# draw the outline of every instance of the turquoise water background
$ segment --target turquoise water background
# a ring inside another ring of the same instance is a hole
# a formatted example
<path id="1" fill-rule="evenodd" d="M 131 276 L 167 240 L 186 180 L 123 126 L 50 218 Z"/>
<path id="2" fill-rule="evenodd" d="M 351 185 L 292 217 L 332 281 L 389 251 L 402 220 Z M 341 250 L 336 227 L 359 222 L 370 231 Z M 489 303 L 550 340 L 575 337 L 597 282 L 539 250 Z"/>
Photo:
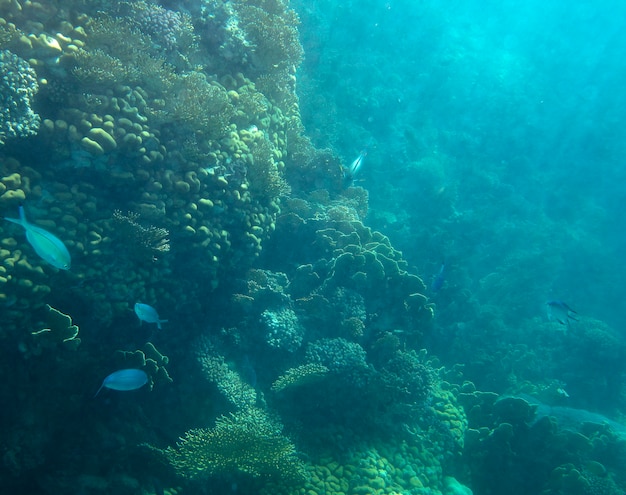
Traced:
<path id="1" fill-rule="evenodd" d="M 318 145 L 334 147 L 348 163 L 366 146 L 369 152 L 358 184 L 370 190 L 370 224 L 385 231 L 425 278 L 433 275 L 445 259 L 447 266 L 447 286 L 440 298 L 445 301 L 453 290 L 469 291 L 474 299 L 494 306 L 512 324 L 540 313 L 545 300 L 564 299 L 577 310 L 623 328 L 626 323 L 623 300 L 625 140 L 623 79 L 625 75 L 624 6 L 618 2 L 392 1 L 383 2 L 294 2 L 302 19 L 301 33 L 307 57 L 298 77 L 302 113 L 308 131 Z"/>

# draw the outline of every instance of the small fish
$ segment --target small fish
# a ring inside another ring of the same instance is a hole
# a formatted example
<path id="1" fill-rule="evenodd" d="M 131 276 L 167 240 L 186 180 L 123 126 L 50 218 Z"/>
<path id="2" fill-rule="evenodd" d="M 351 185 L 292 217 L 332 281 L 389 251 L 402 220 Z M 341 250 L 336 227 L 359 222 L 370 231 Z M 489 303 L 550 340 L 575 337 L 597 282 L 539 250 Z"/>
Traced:
<path id="1" fill-rule="evenodd" d="M 556 321 L 561 324 L 569 327 L 570 320 L 578 321 L 577 315 L 576 311 L 572 310 L 565 302 L 558 300 L 553 300 L 546 303 L 547 307 L 548 317 L 549 321 Z"/>
<path id="2" fill-rule="evenodd" d="M 61 240 L 49 232 L 28 222 L 25 215 L 24 208 L 20 205 L 19 210 L 20 219 L 4 217 L 6 220 L 22 226 L 26 232 L 26 238 L 39 256 L 45 261 L 56 268 L 64 270 L 69 270 L 71 265 L 71 257 L 66 247 Z"/>
<path id="3" fill-rule="evenodd" d="M 364 159 L 367 155 L 367 150 L 363 150 L 355 160 L 348 167 L 344 166 L 342 168 L 343 173 L 344 183 L 348 186 L 352 184 L 363 163 Z"/>
<path id="4" fill-rule="evenodd" d="M 143 370 L 135 369 L 123 369 L 112 373 L 105 378 L 102 384 L 94 396 L 95 397 L 99 394 L 102 388 L 106 388 L 119 391 L 129 391 L 139 389 L 148 382 L 148 376 Z"/>
<path id="5" fill-rule="evenodd" d="M 160 330 L 162 329 L 161 324 L 169 321 L 160 319 L 156 309 L 146 304 L 140 303 L 139 302 L 135 304 L 134 309 L 135 314 L 139 317 L 140 322 L 155 323 L 157 324 L 157 328 Z"/>
<path id="6" fill-rule="evenodd" d="M 434 277 L 431 283 L 431 292 L 435 293 L 439 291 L 442 287 L 444 283 L 445 279 L 445 273 L 446 265 L 444 261 L 441 266 L 438 272 Z"/>

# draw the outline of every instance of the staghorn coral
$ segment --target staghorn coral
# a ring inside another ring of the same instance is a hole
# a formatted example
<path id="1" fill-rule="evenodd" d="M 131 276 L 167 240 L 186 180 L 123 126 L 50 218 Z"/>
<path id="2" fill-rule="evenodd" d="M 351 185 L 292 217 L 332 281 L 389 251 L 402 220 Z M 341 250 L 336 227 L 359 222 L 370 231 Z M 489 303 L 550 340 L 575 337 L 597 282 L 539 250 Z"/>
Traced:
<path id="1" fill-rule="evenodd" d="M 284 178 L 283 178 L 278 165 L 274 159 L 273 148 L 269 141 L 265 138 L 255 140 L 251 147 L 252 160 L 248 166 L 247 177 L 250 187 L 250 191 L 263 201 L 269 201 L 279 196 L 286 195 L 290 192 L 290 187 Z"/>
<path id="2" fill-rule="evenodd" d="M 100 90 L 120 84 L 140 85 L 154 91 L 164 91 L 170 88 L 175 77 L 173 68 L 154 47 L 150 36 L 140 31 L 133 22 L 127 19 L 100 13 L 100 15 L 92 20 L 87 27 L 87 39 L 86 46 L 75 53 L 72 72 L 82 86 Z"/>
<path id="3" fill-rule="evenodd" d="M 32 109 L 31 105 L 38 88 L 36 73 L 27 62 L 8 50 L 1 50 L 0 55 L 0 145 L 4 144 L 7 138 L 24 137 L 36 134 L 40 124 L 40 117 Z"/>
<path id="4" fill-rule="evenodd" d="M 219 355 L 216 351 L 212 343 L 207 339 L 203 339 L 197 346 L 197 357 L 203 372 L 208 381 L 214 383 L 221 394 L 234 406 L 239 410 L 242 410 L 253 407 L 257 401 L 257 394 L 254 387 L 244 381 L 239 373 L 231 368 L 225 361 L 223 356 Z"/>
<path id="5" fill-rule="evenodd" d="M 152 225 L 145 227 L 138 223 L 139 214 L 131 212 L 124 214 L 120 210 L 115 210 L 112 217 L 113 231 L 113 235 L 127 246 L 127 252 L 135 258 L 153 260 L 170 250 L 169 238 L 169 233 L 167 229 L 156 227 Z"/>
<path id="6" fill-rule="evenodd" d="M 304 479 L 303 465 L 298 459 L 294 445 L 282 432 L 282 425 L 262 410 L 255 408 L 248 408 L 227 416 L 222 416 L 216 420 L 215 427 L 210 429 L 196 429 L 187 431 L 175 448 L 170 447 L 165 450 L 166 457 L 180 476 L 190 479 L 207 479 L 215 476 L 241 474 L 265 480 L 278 480 L 287 484 L 296 483 Z"/>
<path id="7" fill-rule="evenodd" d="M 235 6 L 240 25 L 245 32 L 248 41 L 253 48 L 250 57 L 250 62 L 254 70 L 262 72 L 272 72 L 272 69 L 279 69 L 286 68 L 292 71 L 300 64 L 303 56 L 303 49 L 299 41 L 297 27 L 299 20 L 297 14 L 283 2 L 268 2 L 260 1 L 258 6 L 253 4 L 256 2 L 237 2 Z"/>
<path id="8" fill-rule="evenodd" d="M 230 121 L 235 112 L 224 87 L 216 82 L 210 82 L 203 73 L 196 71 L 191 71 L 172 78 L 172 95 L 165 99 L 162 108 L 149 110 L 157 123 L 175 123 L 187 126 L 196 133 L 200 133 L 207 138 L 218 139 L 226 133 Z"/>

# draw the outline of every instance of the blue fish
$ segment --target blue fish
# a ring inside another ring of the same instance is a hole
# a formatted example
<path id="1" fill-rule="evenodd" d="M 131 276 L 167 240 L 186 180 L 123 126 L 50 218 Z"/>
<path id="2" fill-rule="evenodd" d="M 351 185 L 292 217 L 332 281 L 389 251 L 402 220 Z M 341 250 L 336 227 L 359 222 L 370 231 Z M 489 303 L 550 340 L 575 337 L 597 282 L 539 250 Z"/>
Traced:
<path id="1" fill-rule="evenodd" d="M 107 388 L 119 391 L 127 391 L 139 389 L 148 382 L 148 376 L 143 370 L 135 369 L 123 369 L 112 373 L 106 377 L 94 397 L 98 395 L 103 388 Z"/>
<path id="2" fill-rule="evenodd" d="M 446 265 L 444 261 L 441 266 L 438 272 L 434 277 L 431 283 L 431 292 L 435 293 L 439 291 L 442 287 L 444 283 L 445 279 L 445 271 Z"/>
<path id="3" fill-rule="evenodd" d="M 169 321 L 168 320 L 160 319 L 156 309 L 149 305 L 137 302 L 134 307 L 134 310 L 140 321 L 140 322 L 155 323 L 157 324 L 157 327 L 160 331 L 162 328 L 161 324 Z"/>
<path id="4" fill-rule="evenodd" d="M 4 217 L 6 220 L 22 226 L 26 232 L 26 238 L 39 256 L 45 261 L 56 268 L 64 270 L 69 270 L 71 265 L 71 257 L 66 247 L 61 240 L 46 230 L 36 226 L 28 222 L 25 215 L 24 208 L 20 205 L 19 210 L 20 219 Z"/>
<path id="5" fill-rule="evenodd" d="M 548 315 L 548 319 L 551 321 L 556 321 L 561 324 L 569 327 L 570 320 L 578 321 L 577 315 L 576 311 L 572 310 L 569 305 L 564 302 L 560 300 L 551 300 L 546 303 L 547 307 Z"/>

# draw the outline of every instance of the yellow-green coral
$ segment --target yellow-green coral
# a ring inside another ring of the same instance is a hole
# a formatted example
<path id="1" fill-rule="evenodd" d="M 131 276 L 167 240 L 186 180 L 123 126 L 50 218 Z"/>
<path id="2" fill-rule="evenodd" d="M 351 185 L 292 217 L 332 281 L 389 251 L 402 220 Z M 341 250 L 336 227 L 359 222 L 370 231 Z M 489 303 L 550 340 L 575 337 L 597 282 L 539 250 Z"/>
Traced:
<path id="1" fill-rule="evenodd" d="M 220 475 L 245 474 L 255 478 L 276 479 L 286 483 L 298 482 L 304 479 L 303 465 L 298 459 L 294 445 L 283 433 L 280 423 L 258 408 L 249 408 L 230 415 L 217 418 L 215 428 L 195 429 L 187 431 L 175 448 L 169 447 L 164 453 L 179 475 L 191 479 L 203 479 Z"/>
<path id="2" fill-rule="evenodd" d="M 323 378 L 329 371 L 327 367 L 316 363 L 309 363 L 292 368 L 288 370 L 275 381 L 272 386 L 272 390 L 279 392 L 289 387 L 295 387 L 315 382 Z"/>
<path id="3" fill-rule="evenodd" d="M 129 351 L 117 350 L 114 357 L 118 360 L 120 368 L 134 368 L 143 369 L 148 375 L 151 389 L 157 383 L 169 383 L 173 382 L 165 366 L 169 363 L 169 358 L 161 353 L 151 342 L 147 342 L 142 350 Z"/>
<path id="4" fill-rule="evenodd" d="M 204 341 L 198 354 L 198 360 L 207 379 L 215 384 L 222 395 L 232 404 L 239 409 L 245 409 L 254 406 L 257 400 L 257 394 L 254 388 L 243 380 L 237 372 L 231 369 L 222 356 L 216 353 L 210 343 Z"/>
<path id="5" fill-rule="evenodd" d="M 40 343 L 45 342 L 48 346 L 55 345 L 62 345 L 67 348 L 73 350 L 77 349 L 80 344 L 81 340 L 78 336 L 79 331 L 79 327 L 73 324 L 70 316 L 62 313 L 53 307 L 46 305 L 48 313 L 47 312 L 46 328 L 31 333 L 36 336 Z"/>

